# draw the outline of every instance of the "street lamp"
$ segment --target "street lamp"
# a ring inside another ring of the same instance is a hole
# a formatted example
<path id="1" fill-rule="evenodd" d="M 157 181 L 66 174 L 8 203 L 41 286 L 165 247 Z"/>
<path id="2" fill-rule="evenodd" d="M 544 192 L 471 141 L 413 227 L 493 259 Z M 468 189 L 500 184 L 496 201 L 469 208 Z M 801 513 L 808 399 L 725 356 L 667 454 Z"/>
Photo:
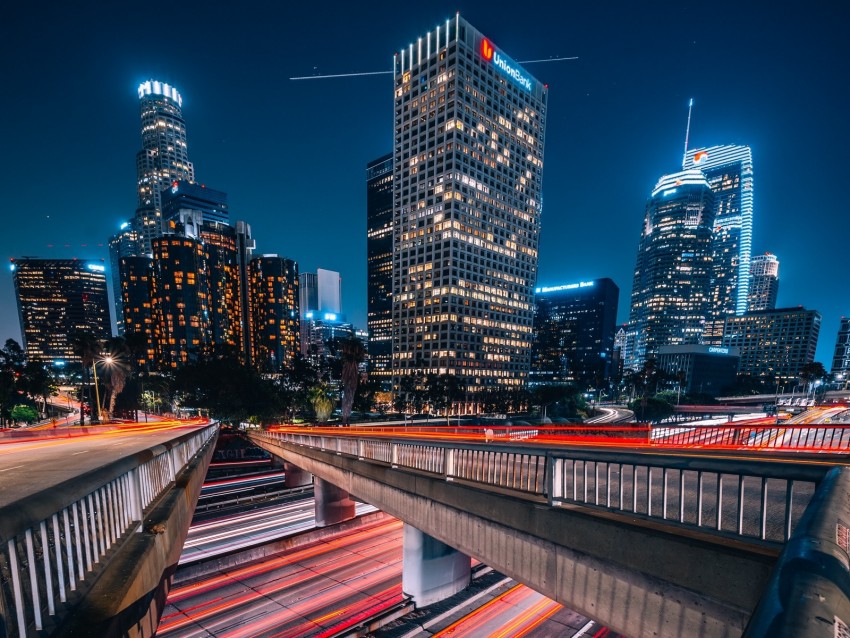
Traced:
<path id="1" fill-rule="evenodd" d="M 99 361 L 94 359 L 92 364 L 96 399 L 98 419 L 98 423 L 102 423 L 102 411 L 99 397 L 98 380 L 97 381 L 96 365 Z M 108 366 L 112 365 L 114 360 L 111 356 L 107 356 L 99 360 Z"/>

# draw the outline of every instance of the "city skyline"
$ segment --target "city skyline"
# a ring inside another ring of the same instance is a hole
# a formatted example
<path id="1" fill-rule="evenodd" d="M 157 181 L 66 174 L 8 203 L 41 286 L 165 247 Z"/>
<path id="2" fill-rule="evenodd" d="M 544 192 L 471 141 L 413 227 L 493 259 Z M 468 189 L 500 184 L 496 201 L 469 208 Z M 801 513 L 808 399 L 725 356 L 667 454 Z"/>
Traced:
<path id="1" fill-rule="evenodd" d="M 181 92 L 197 181 L 229 194 L 232 218 L 250 222 L 259 253 L 275 253 L 296 260 L 302 273 L 325 267 L 343 276 L 342 310 L 357 327 L 366 328 L 365 165 L 392 148 L 392 82 L 391 75 L 292 82 L 290 76 L 390 69 L 393 53 L 458 10 L 517 60 L 577 55 L 579 60 L 528 66 L 533 75 L 550 84 L 538 284 L 543 286 L 609 276 L 628 295 L 646 197 L 660 174 L 674 172 L 681 160 L 688 98 L 695 98 L 690 147 L 738 144 L 751 145 L 756 166 L 753 254 L 776 253 L 783 262 L 778 307 L 803 305 L 824 314 L 817 359 L 829 367 L 840 316 L 850 313 L 839 269 L 827 267 L 826 255 L 839 254 L 841 235 L 839 140 L 846 138 L 849 124 L 838 116 L 848 92 L 846 79 L 847 44 L 839 41 L 840 8 L 829 7 L 800 16 L 767 14 L 748 6 L 705 14 L 698 4 L 667 9 L 622 6 L 616 24 L 604 21 L 605 9 L 542 6 L 531 15 L 514 13 L 497 5 L 471 2 L 460 6 L 415 8 L 388 16 L 382 6 L 343 9 L 316 21 L 303 7 L 287 17 L 278 41 L 275 10 L 249 5 L 239 11 L 214 5 L 197 16 L 191 4 L 176 8 L 168 18 L 182 27 L 181 37 L 150 34 L 154 46 L 137 47 L 144 29 L 91 6 L 58 9 L 46 21 L 20 6 L 11 23 L 21 26 L 2 45 L 9 67 L 9 85 L 22 89 L 2 107 L 10 153 L 4 154 L 2 188 L 7 217 L 18 216 L 0 242 L 5 257 L 106 259 L 108 237 L 135 212 L 136 182 L 133 158 L 139 147 L 137 85 L 153 77 L 169 82 Z M 20 338 L 9 271 L 0 281 L 0 339 Z M 222 51 L 197 48 L 211 36 L 232 29 L 235 38 Z M 38 199 L 28 189 L 35 165 L 43 178 Z M 351 99 L 350 114 L 340 118 L 335 99 Z M 37 19 L 42 40 L 25 37 Z M 625 321 L 629 310 L 621 299 L 617 320 Z M 731 33 L 746 33 L 750 39 L 726 41 Z M 652 30 L 649 44 L 641 27 Z M 789 45 L 777 52 L 774 41 Z M 721 67 L 726 84 L 715 77 Z"/>

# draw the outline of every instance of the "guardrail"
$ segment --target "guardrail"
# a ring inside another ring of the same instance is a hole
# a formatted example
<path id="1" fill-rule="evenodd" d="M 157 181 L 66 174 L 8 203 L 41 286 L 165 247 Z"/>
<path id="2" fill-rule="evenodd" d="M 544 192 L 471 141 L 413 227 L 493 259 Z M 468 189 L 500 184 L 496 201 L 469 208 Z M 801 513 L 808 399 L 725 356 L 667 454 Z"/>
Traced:
<path id="1" fill-rule="evenodd" d="M 483 442 L 418 440 L 369 437 L 369 433 L 349 434 L 312 433 L 293 431 L 272 431 L 252 434 L 271 443 L 286 442 L 345 455 L 372 462 L 438 475 L 449 481 L 465 481 L 483 489 L 511 490 L 521 496 L 543 499 L 553 506 L 580 505 L 696 529 L 715 534 L 781 546 L 790 536 L 829 466 L 814 464 L 801 465 L 789 462 L 709 458 L 634 453 L 620 450 L 607 451 L 560 449 L 530 441 Z"/>
<path id="2" fill-rule="evenodd" d="M 850 451 L 850 424 L 827 424 L 777 423 L 774 417 L 747 423 L 706 424 L 691 426 L 652 426 L 650 438 L 651 443 L 658 446 L 679 446 L 748 447 L 762 449 L 795 451 L 844 452 Z"/>
<path id="3" fill-rule="evenodd" d="M 78 599 L 106 566 L 107 560 L 103 560 L 130 532 L 141 531 L 141 522 L 156 500 L 175 480 L 186 465 L 208 445 L 219 427 L 215 424 L 198 431 L 184 434 L 170 442 L 121 460 L 34 497 L 25 509 L 14 503 L 0 509 L 0 636 L 29 636 L 43 630 L 65 603 Z"/>

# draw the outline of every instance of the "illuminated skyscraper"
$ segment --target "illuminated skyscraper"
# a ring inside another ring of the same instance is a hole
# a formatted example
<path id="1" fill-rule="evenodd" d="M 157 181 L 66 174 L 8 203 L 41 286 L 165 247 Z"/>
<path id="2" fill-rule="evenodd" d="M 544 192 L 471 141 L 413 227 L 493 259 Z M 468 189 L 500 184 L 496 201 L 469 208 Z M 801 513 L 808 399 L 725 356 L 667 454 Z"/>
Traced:
<path id="1" fill-rule="evenodd" d="M 753 168 L 751 148 L 747 146 L 726 145 L 687 150 L 684 157 L 683 170 L 698 169 L 704 173 L 714 194 L 714 215 L 712 245 L 712 276 L 709 313 L 704 339 L 705 343 L 716 345 L 721 343 L 724 317 L 731 315 L 740 315 L 747 311 L 749 285 L 753 218 Z"/>
<path id="2" fill-rule="evenodd" d="M 748 311 L 769 310 L 775 309 L 778 295 L 779 280 L 778 276 L 779 268 L 779 261 L 777 257 L 769 252 L 764 254 L 753 257 L 751 261 L 749 290 L 748 297 Z"/>
<path id="3" fill-rule="evenodd" d="M 498 385 L 515 387 L 525 383 L 529 367 L 533 312 L 533 290 L 537 270 L 547 89 L 492 42 L 458 15 L 395 54 L 394 86 L 392 352 L 393 386 L 397 389 L 403 376 L 429 373 L 454 375 L 461 380 L 467 397 L 458 411 L 474 411 L 474 391 Z"/>
<path id="4" fill-rule="evenodd" d="M 115 313 L 114 318 L 116 322 L 118 335 L 123 335 L 125 327 L 123 307 L 123 295 L 120 274 L 120 264 L 122 258 L 140 254 L 140 236 L 132 222 L 125 222 L 117 233 L 110 238 L 108 244 L 110 260 L 109 265 L 109 275 L 112 288 Z"/>
<path id="5" fill-rule="evenodd" d="M 153 257 L 151 287 L 151 301 L 153 321 L 153 339 L 157 364 L 167 368 L 175 368 L 189 361 L 197 359 L 211 343 L 210 300 L 208 285 L 208 260 L 204 244 L 199 239 L 175 235 L 166 235 L 152 239 Z"/>
<path id="6" fill-rule="evenodd" d="M 392 314 L 393 188 L 393 155 L 389 154 L 368 164 L 366 197 L 367 207 L 367 313 L 369 366 L 370 377 L 381 381 L 389 391 L 392 372 L 391 358 L 392 350 Z"/>
<path id="7" fill-rule="evenodd" d="M 207 274 L 207 282 L 210 298 L 211 341 L 217 346 L 227 346 L 240 353 L 243 345 L 243 321 L 241 307 L 241 282 L 237 249 L 237 236 L 234 228 L 224 223 L 216 221 L 204 221 L 200 227 L 199 236 L 205 247 L 208 267 Z"/>
<path id="8" fill-rule="evenodd" d="M 619 289 L 611 279 L 605 278 L 563 285 L 537 288 L 530 380 L 536 383 L 579 383 L 598 386 L 610 376 L 614 348 L 616 319 L 619 294 Z"/>
<path id="9" fill-rule="evenodd" d="M 108 339 L 111 335 L 109 309 L 106 286 L 105 268 L 102 260 L 50 259 L 20 258 L 11 261 L 24 348 L 28 358 L 41 360 L 48 363 L 60 363 L 81 360 L 73 352 L 72 341 L 75 333 L 88 332 L 98 339 Z"/>
<path id="10" fill-rule="evenodd" d="M 151 252 L 151 239 L 162 234 L 162 206 L 161 191 L 176 180 L 194 181 L 194 168 L 188 157 L 186 127 L 182 111 L 182 98 L 177 90 L 168 84 L 149 79 L 137 88 L 140 102 L 142 149 L 137 154 L 137 170 L 138 204 L 135 227 L 142 237 L 141 251 L 146 254 Z"/>
<path id="11" fill-rule="evenodd" d="M 123 317 L 121 334 L 127 336 L 135 334 L 140 335 L 137 339 L 143 339 L 145 344 L 145 355 L 138 360 L 140 364 L 154 363 L 155 355 L 153 336 L 153 320 L 151 300 L 152 257 L 144 255 L 142 256 L 124 256 L 119 261 L 119 268 Z"/>
<path id="12" fill-rule="evenodd" d="M 850 318 L 842 317 L 837 335 L 832 365 L 831 373 L 836 376 L 836 381 L 840 381 L 843 387 L 850 382 Z"/>
<path id="13" fill-rule="evenodd" d="M 647 360 L 657 356 L 659 346 L 701 343 L 710 304 L 712 261 L 712 230 L 714 222 L 714 195 L 705 176 L 698 170 L 693 169 L 662 177 L 653 190 L 648 202 L 639 244 L 631 301 L 630 327 L 636 335 L 634 353 L 623 363 L 627 369 L 637 369 Z"/>
<path id="14" fill-rule="evenodd" d="M 300 350 L 299 311 L 299 279 L 296 261 L 274 255 L 262 255 L 253 258 L 249 264 L 249 283 L 252 320 L 251 359 L 256 367 L 265 372 L 279 372 Z"/>

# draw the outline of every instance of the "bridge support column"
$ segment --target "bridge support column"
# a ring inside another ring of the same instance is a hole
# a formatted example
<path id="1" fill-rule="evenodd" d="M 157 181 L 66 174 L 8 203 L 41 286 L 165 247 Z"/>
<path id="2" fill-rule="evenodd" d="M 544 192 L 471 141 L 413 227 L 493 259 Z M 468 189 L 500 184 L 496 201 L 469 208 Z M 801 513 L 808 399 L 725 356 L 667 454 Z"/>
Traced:
<path id="1" fill-rule="evenodd" d="M 411 596 L 417 609 L 447 598 L 465 588 L 470 583 L 471 561 L 470 557 L 432 537 L 409 524 L 405 523 L 403 529 L 403 565 L 402 586 L 403 592 Z"/>
<path id="2" fill-rule="evenodd" d="M 316 476 L 314 480 L 315 510 L 316 527 L 326 527 L 355 517 L 355 505 L 348 492 Z"/>
<path id="3" fill-rule="evenodd" d="M 284 482 L 284 487 L 289 488 L 300 487 L 310 485 L 313 480 L 313 475 L 310 473 L 287 461 L 281 461 L 285 473 Z"/>

